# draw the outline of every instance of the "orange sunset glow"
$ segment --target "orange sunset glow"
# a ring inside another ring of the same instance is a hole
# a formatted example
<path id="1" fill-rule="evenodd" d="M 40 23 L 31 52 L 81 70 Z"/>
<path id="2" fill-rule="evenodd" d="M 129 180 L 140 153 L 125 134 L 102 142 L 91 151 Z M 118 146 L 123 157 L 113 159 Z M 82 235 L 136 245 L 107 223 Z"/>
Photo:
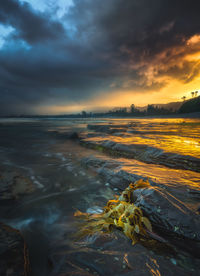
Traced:
<path id="1" fill-rule="evenodd" d="M 131 58 L 127 67 L 132 68 L 137 68 L 139 75 L 143 77 L 143 78 L 140 84 L 146 86 L 142 89 L 130 88 L 141 81 L 135 80 L 124 80 L 120 89 L 114 82 L 98 94 L 92 95 L 88 101 L 73 101 L 69 104 L 67 100 L 65 104 L 37 107 L 37 112 L 44 114 L 53 114 L 74 113 L 82 111 L 80 110 L 97 111 L 103 111 L 117 107 L 129 107 L 133 102 L 137 107 L 142 107 L 151 104 L 164 104 L 172 102 L 182 101 L 181 97 L 185 96 L 187 99 L 191 98 L 191 91 L 200 91 L 200 35 L 192 35 L 188 40 L 183 40 L 182 45 L 178 47 L 170 48 L 160 52 L 150 60 L 145 61 L 145 57 L 141 57 L 138 63 L 134 65 L 134 53 L 129 53 Z M 155 88 L 153 87 L 156 82 L 161 87 Z"/>
<path id="2" fill-rule="evenodd" d="M 45 0 L 40 3 L 36 0 L 10 0 L 11 10 L 7 6 L 3 6 L 2 11 L 5 15 L 5 19 L 0 22 L 0 61 L 1 66 L 0 75 L 2 85 L 1 92 L 1 103 L 0 115 L 13 114 L 45 115 L 73 114 L 83 112 L 104 112 L 118 108 L 129 108 L 131 104 L 140 107 L 178 102 L 192 98 L 191 92 L 200 91 L 200 34 L 198 26 L 199 17 L 187 1 L 182 4 L 167 2 L 162 5 L 153 0 L 152 5 L 141 3 L 136 4 L 129 1 L 124 4 L 119 0 L 119 6 L 111 3 L 115 0 L 111 0 L 105 6 L 98 0 L 97 4 L 83 3 L 84 8 L 82 13 L 82 7 L 78 0 L 59 1 L 57 11 L 54 15 L 50 12 L 51 8 L 47 5 Z M 27 16 L 34 17 L 34 22 L 29 25 L 25 23 L 25 17 L 18 17 L 14 10 Z M 45 18 L 39 16 L 46 13 L 50 14 Z"/>

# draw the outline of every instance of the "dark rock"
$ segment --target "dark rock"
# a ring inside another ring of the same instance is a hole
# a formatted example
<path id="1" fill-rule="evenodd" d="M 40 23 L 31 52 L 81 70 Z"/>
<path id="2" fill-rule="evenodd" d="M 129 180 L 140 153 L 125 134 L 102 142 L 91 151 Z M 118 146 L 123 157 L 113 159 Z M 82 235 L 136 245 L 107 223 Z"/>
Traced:
<path id="1" fill-rule="evenodd" d="M 1 167 L 0 172 L 0 191 L 1 195 L 0 202 L 2 203 L 5 201 L 18 199 L 21 195 L 32 193 L 35 189 L 35 187 L 30 179 L 22 175 L 16 170 L 9 167 Z"/>
<path id="2" fill-rule="evenodd" d="M 70 139 L 75 140 L 80 138 L 78 133 L 77 132 L 73 132 L 68 134 L 68 139 Z"/>
<path id="3" fill-rule="evenodd" d="M 53 257 L 56 263 L 61 255 L 64 260 L 60 266 L 58 275 L 81 275 L 79 276 L 88 275 L 86 276 L 98 275 L 135 276 L 150 276 L 154 275 L 156 276 L 163 275 L 174 276 L 178 275 L 185 276 L 196 276 L 199 272 L 199 260 L 192 260 L 194 266 L 189 266 L 191 259 L 188 258 L 188 264 L 178 256 L 174 255 L 173 251 L 169 253 L 167 257 L 165 256 L 163 247 L 156 250 L 155 242 L 150 250 L 139 244 L 132 246 L 131 242 L 119 231 L 114 231 L 114 232 L 97 236 L 89 245 L 89 248 L 75 252 L 67 250 L 57 251 Z M 165 250 L 169 250 L 166 246 Z M 193 268 L 195 265 L 195 272 Z"/>
<path id="4" fill-rule="evenodd" d="M 155 254 L 154 252 L 150 252 L 139 244 L 137 244 L 134 249 L 133 252 L 128 252 L 126 256 L 126 265 L 128 266 L 129 270 L 126 274 L 121 274 L 124 276 L 129 276 L 136 275 L 143 276 L 150 275 L 148 276 L 157 275 L 163 275 L 174 276 L 178 275 L 185 276 L 189 275 L 194 276 L 200 271 L 198 268 L 195 272 L 191 267 L 186 267 L 181 259 L 176 259 L 172 257 L 170 258 L 165 258 L 160 254 Z M 199 262 L 197 265 L 199 266 Z"/>
<path id="5" fill-rule="evenodd" d="M 126 125 L 89 125 L 86 127 L 90 130 L 92 130 L 96 132 L 100 132 L 108 134 L 113 134 L 117 136 L 121 136 L 124 132 L 127 132 L 127 128 Z"/>
<path id="6" fill-rule="evenodd" d="M 121 162 L 116 160 L 117 159 L 111 160 L 113 159 L 105 159 L 97 158 L 93 156 L 88 156 L 90 157 L 84 158 L 81 160 L 82 164 L 94 171 L 103 179 L 105 183 L 109 183 L 110 184 L 112 188 L 116 188 L 120 191 L 122 191 L 131 183 L 133 183 L 141 178 L 139 175 L 131 173 L 126 172 L 125 170 L 121 169 Z"/>
<path id="7" fill-rule="evenodd" d="M 167 166 L 171 168 L 184 169 L 192 170 L 193 171 L 200 172 L 200 159 L 198 158 L 187 155 L 181 155 L 169 152 L 166 152 L 160 149 L 146 145 L 136 144 L 132 144 L 118 143 L 111 140 L 106 140 L 98 141 L 100 140 L 95 141 L 95 139 L 91 140 L 84 139 L 81 141 L 81 145 L 91 148 L 106 152 L 107 153 L 114 156 L 124 157 L 141 161 L 148 163 L 163 165 Z"/>
<path id="8" fill-rule="evenodd" d="M 12 228 L 1 223 L 0 224 L 0 275 L 4 276 L 26 276 L 30 275 L 30 266 L 28 253 L 27 248 L 22 236 L 21 236 L 20 232 Z"/>
<path id="9" fill-rule="evenodd" d="M 110 126 L 108 125 L 89 125 L 86 127 L 90 130 L 93 130 L 97 132 L 101 132 L 110 133 Z"/>
<path id="10" fill-rule="evenodd" d="M 161 233 L 161 235 L 170 235 L 174 237 L 178 236 L 181 238 L 188 239 L 196 241 L 200 241 L 200 216 L 194 210 L 190 210 L 187 206 L 175 197 L 165 189 L 162 189 L 163 185 L 159 185 L 154 182 L 151 179 L 150 182 L 151 186 L 147 188 L 135 190 L 133 194 L 134 203 L 142 208 L 146 216 L 150 219 L 152 223 Z M 89 168 L 97 172 L 103 179 L 105 183 L 109 183 L 111 188 L 118 188 L 119 192 L 123 191 L 130 183 L 133 183 L 142 177 L 132 173 L 127 172 L 120 167 L 121 165 L 120 161 L 107 159 L 105 160 L 91 156 L 83 159 L 82 162 Z"/>
<path id="11" fill-rule="evenodd" d="M 75 132 L 64 132 L 54 131 L 50 131 L 48 132 L 56 138 L 59 139 L 67 139 L 76 140 L 80 139 L 80 138 L 78 133 L 74 131 Z"/>
<path id="12" fill-rule="evenodd" d="M 199 233 L 200 225 L 200 217 L 172 195 L 166 191 L 162 191 L 162 189 L 155 187 L 150 187 L 142 189 L 138 189 L 133 192 L 134 203 L 141 208 L 148 217 L 152 223 L 156 228 L 160 229 L 163 234 L 172 234 L 176 236 L 184 237 L 193 240 L 200 241 L 200 231 Z"/>

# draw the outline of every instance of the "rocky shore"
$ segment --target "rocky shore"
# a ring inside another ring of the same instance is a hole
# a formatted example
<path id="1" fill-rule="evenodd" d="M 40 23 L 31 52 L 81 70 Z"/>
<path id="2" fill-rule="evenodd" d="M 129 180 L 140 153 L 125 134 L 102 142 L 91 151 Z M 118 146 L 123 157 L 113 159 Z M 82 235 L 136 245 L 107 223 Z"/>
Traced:
<path id="1" fill-rule="evenodd" d="M 125 170 L 121 169 L 116 157 L 124 157 L 128 159 L 132 158 L 146 163 L 157 164 L 165 166 L 167 172 L 167 167 L 172 168 L 200 172 L 200 159 L 190 156 L 177 154 L 168 152 L 155 148 L 144 145 L 120 143 L 116 142 L 113 136 L 124 136 L 124 133 L 134 132 L 135 124 L 127 125 L 114 125 L 110 124 L 106 125 L 98 124 L 100 125 L 88 125 L 89 132 L 84 133 L 80 142 L 81 145 L 107 154 L 111 157 L 105 160 L 91 156 L 82 160 L 83 164 L 92 170 L 97 172 L 108 185 L 117 191 L 121 191 L 128 185 L 141 178 L 140 175 L 129 173 Z M 192 242 L 199 253 L 200 245 L 200 218 L 197 204 L 195 211 L 191 210 L 190 206 L 184 203 L 184 197 L 188 198 L 193 195 L 200 199 L 200 193 L 198 189 L 190 190 L 183 186 L 181 191 L 171 190 L 161 183 L 157 183 L 152 179 L 150 180 L 151 186 L 136 190 L 134 194 L 134 204 L 140 207 L 144 213 L 150 220 L 157 232 L 166 239 L 173 239 L 175 244 L 177 240 L 180 245 L 181 241 L 188 240 Z M 176 197 L 180 192 L 183 201 Z M 186 241 L 186 248 L 188 246 Z"/>
<path id="2" fill-rule="evenodd" d="M 11 276 L 30 276 L 30 270 L 31 272 L 28 250 L 23 238 L 19 231 L 8 226 L 2 223 L 0 223 L 0 275 Z"/>
<path id="3" fill-rule="evenodd" d="M 129 138 L 129 133 L 136 134 L 145 135 L 149 134 L 153 134 L 153 132 L 147 131 L 143 132 L 136 130 L 134 130 L 135 126 L 133 125 L 88 125 L 88 129 L 94 131 L 93 133 L 87 133 L 80 142 L 86 147 L 98 150 L 109 154 L 116 157 L 122 157 L 139 160 L 148 163 L 163 165 L 171 168 L 184 169 L 200 172 L 200 159 L 192 156 L 174 153 L 172 152 L 166 152 L 165 150 L 151 146 L 143 144 L 131 143 L 126 143 L 127 137 Z"/>
<path id="4" fill-rule="evenodd" d="M 0 148 L 1 153 L 0 178 L 0 212 L 1 216 L 0 225 L 0 275 L 27 276 L 31 274 L 35 276 L 46 275 L 58 276 L 69 275 L 124 275 L 140 275 L 195 276 L 200 274 L 200 221 L 199 158 L 194 156 L 166 151 L 160 148 L 128 141 L 138 135 L 145 137 L 154 134 L 150 128 L 141 129 L 136 123 L 125 123 L 89 124 L 87 128 L 85 122 L 81 130 L 49 127 L 44 131 L 43 127 L 34 125 L 34 130 L 28 132 L 27 127 L 22 128 L 16 145 L 12 134 L 8 145 L 7 139 L 3 139 L 4 147 Z M 83 212 L 94 214 L 102 211 L 107 201 L 112 199 L 121 194 L 124 189 L 139 179 L 148 179 L 149 185 L 136 189 L 131 196 L 131 201 L 142 210 L 144 216 L 148 218 L 152 225 L 153 236 L 147 241 L 142 241 L 134 245 L 117 229 L 108 234 L 90 236 L 79 242 L 74 241 L 71 236 L 76 230 L 76 219 L 73 215 L 77 209 Z"/>
<path id="5" fill-rule="evenodd" d="M 0 275 L 11 276 L 29 276 L 31 270 L 28 250 L 25 242 L 21 233 L 17 230 L 1 222 L 0 223 Z M 0 166 L 0 193 L 1 195 L 0 200 L 1 212 L 4 210 L 6 213 L 7 205 L 14 208 L 18 200 L 23 196 L 33 192 L 34 190 L 34 186 L 31 181 L 31 180 L 22 175 L 20 172 L 8 166 Z M 4 216 L 3 214 L 0 215 Z"/>

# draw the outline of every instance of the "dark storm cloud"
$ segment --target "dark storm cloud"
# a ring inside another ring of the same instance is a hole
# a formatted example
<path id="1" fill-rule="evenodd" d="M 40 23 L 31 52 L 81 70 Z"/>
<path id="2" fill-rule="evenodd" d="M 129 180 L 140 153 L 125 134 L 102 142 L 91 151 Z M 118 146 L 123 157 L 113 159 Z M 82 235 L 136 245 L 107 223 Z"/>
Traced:
<path id="1" fill-rule="evenodd" d="M 121 89 L 146 90 L 159 89 L 167 83 L 164 79 L 160 80 L 159 77 L 172 77 L 188 83 L 198 75 L 200 65 L 196 62 L 182 60 L 190 51 L 198 51 L 197 46 L 193 49 L 187 45 L 187 40 L 192 36 L 200 32 L 200 26 L 199 13 L 200 5 L 199 1 L 177 0 L 98 0 L 74 0 L 74 4 L 67 13 L 60 19 L 55 17 L 53 12 L 43 13 L 33 10 L 29 4 L 21 4 L 16 0 L 0 0 L 0 23 L 12 26 L 15 30 L 8 37 L 3 47 L 0 51 L 0 97 L 1 112 L 34 112 L 34 107 L 38 104 L 57 104 L 61 102 L 69 103 L 73 100 L 77 101 L 86 100 L 97 94 Z"/>
<path id="2" fill-rule="evenodd" d="M 37 13 L 31 9 L 29 5 L 25 3 L 21 4 L 15 0 L 0 0 L 0 22 L 5 24 L 10 25 L 16 29 L 16 32 L 14 36 L 18 37 L 24 40 L 29 43 L 33 43 L 42 42 L 45 40 L 58 38 L 64 35 L 64 30 L 62 24 L 48 19 L 48 15 L 43 14 L 41 13 Z"/>

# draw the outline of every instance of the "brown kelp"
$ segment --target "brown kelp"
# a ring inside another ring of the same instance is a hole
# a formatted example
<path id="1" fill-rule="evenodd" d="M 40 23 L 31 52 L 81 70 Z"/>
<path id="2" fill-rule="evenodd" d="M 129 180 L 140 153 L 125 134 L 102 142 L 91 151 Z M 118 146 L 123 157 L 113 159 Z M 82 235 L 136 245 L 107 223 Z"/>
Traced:
<path id="1" fill-rule="evenodd" d="M 152 227 L 150 221 L 143 214 L 142 210 L 138 207 L 134 205 L 132 199 L 133 193 L 135 189 L 145 187 L 151 184 L 147 181 L 141 179 L 133 184 L 131 184 L 124 190 L 120 196 L 116 196 L 116 199 L 109 200 L 104 208 L 103 212 L 100 214 L 95 214 L 83 213 L 79 211 L 75 212 L 74 216 L 82 220 L 82 223 L 79 224 L 79 230 L 76 234 L 76 238 L 80 239 L 93 234 L 98 233 L 106 233 L 110 232 L 115 228 L 121 230 L 126 236 L 132 240 L 132 244 L 134 244 L 140 239 L 148 236 L 147 232 L 152 232 Z"/>

